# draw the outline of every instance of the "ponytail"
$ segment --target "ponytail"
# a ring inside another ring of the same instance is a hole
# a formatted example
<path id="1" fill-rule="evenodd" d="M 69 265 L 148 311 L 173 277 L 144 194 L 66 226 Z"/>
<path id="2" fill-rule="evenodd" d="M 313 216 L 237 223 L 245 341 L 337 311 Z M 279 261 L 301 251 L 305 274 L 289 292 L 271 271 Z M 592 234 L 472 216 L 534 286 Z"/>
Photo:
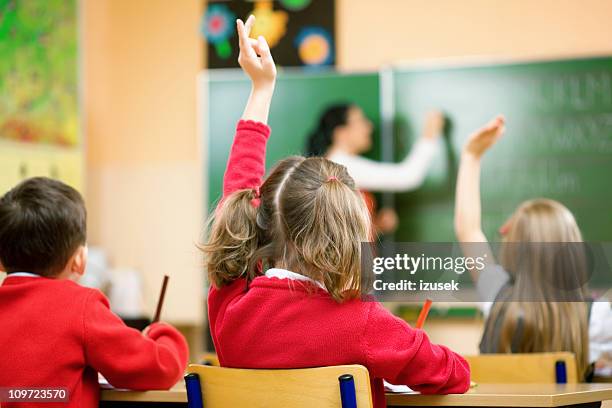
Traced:
<path id="1" fill-rule="evenodd" d="M 228 284 L 241 277 L 250 277 L 249 267 L 252 258 L 258 247 L 257 209 L 253 204 L 253 200 L 257 198 L 255 190 L 249 189 L 237 191 L 226 197 L 211 219 L 212 225 L 207 243 L 198 247 L 205 253 L 209 281 L 219 288 Z"/>
<path id="2" fill-rule="evenodd" d="M 298 164 L 286 180 L 278 198 L 278 226 L 275 261 L 283 267 L 308 277 L 323 284 L 332 298 L 338 302 L 359 297 L 362 286 L 361 263 L 362 243 L 368 240 L 370 223 L 369 213 L 362 197 L 345 167 L 320 157 L 311 157 Z"/>
<path id="3" fill-rule="evenodd" d="M 328 107 L 321 116 L 316 129 L 308 137 L 306 145 L 306 157 L 317 156 L 324 156 L 333 143 L 333 135 L 336 128 L 340 126 L 346 125 L 347 121 L 348 111 L 352 105 L 344 103 L 342 104 L 338 104 Z"/>
<path id="4" fill-rule="evenodd" d="M 215 214 L 209 220 L 210 228 L 207 243 L 199 246 L 205 255 L 209 281 L 218 288 L 231 283 L 235 280 L 243 277 L 250 281 L 260 272 L 263 264 L 272 264 L 274 253 L 272 240 L 278 237 L 276 219 L 276 201 L 277 191 L 286 179 L 287 174 L 293 171 L 295 167 L 305 159 L 298 156 L 293 156 L 280 161 L 266 178 L 265 182 L 257 189 L 249 189 L 239 190 L 226 197 L 216 210 Z"/>

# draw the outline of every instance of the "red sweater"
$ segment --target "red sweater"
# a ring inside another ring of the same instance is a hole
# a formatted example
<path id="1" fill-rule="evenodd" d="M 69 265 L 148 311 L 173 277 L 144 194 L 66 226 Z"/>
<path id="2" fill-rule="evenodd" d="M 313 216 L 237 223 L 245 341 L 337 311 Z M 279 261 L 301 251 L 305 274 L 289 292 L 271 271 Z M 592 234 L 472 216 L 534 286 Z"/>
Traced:
<path id="1" fill-rule="evenodd" d="M 211 287 L 208 300 L 208 309 L 211 331 L 220 362 L 223 366 L 249 368 L 295 368 L 350 364 L 362 364 L 368 368 L 371 379 L 375 407 L 385 407 L 383 378 L 395 384 L 405 384 L 422 393 L 463 393 L 469 389 L 469 366 L 463 358 L 446 347 L 432 344 L 424 331 L 411 328 L 407 323 L 394 316 L 375 301 L 353 300 L 338 304 L 326 292 L 309 283 L 260 276 L 253 280 L 246 291 L 246 282 L 242 279 L 220 289 Z M 269 127 L 259 123 L 241 121 L 238 125 L 224 180 L 224 196 L 238 189 L 259 187 L 264 173 L 265 145 L 270 133 Z"/>
<path id="2" fill-rule="evenodd" d="M 70 403 L 45 403 L 44 407 L 98 407 L 99 391 L 97 372 L 101 372 L 114 387 L 139 390 L 156 389 L 168 389 L 180 379 L 187 364 L 188 350 L 184 337 L 172 326 L 165 324 L 152 324 L 146 336 L 137 330 L 127 327 L 109 308 L 108 300 L 100 291 L 80 286 L 74 282 L 40 277 L 22 277 L 9 275 L 0 287 L 0 387 L 67 387 Z M 2 407 L 40 407 L 41 403 L 1 403 Z"/>

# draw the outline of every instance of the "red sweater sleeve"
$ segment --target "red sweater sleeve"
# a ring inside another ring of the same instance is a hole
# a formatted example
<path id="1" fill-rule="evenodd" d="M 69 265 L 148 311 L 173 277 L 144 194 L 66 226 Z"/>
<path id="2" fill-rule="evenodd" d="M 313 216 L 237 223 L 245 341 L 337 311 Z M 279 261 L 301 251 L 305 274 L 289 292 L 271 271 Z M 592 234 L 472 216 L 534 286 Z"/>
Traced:
<path id="1" fill-rule="evenodd" d="M 435 345 L 430 342 L 424 331 L 411 328 L 406 322 L 394 316 L 377 302 L 372 302 L 363 340 L 366 361 L 371 376 L 385 379 L 394 384 L 407 385 L 414 390 L 426 394 L 439 394 L 464 393 L 469 389 L 470 381 L 470 371 L 469 366 L 465 359 L 444 346 Z"/>
<path id="2" fill-rule="evenodd" d="M 188 358 L 188 346 L 183 336 L 173 327 L 167 324 L 159 323 L 152 324 L 146 336 L 139 331 L 128 327 L 109 308 L 108 299 L 98 291 L 93 291 L 86 302 L 84 320 L 84 334 L 86 358 L 88 365 L 101 373 L 114 387 L 138 390 L 168 389 L 178 382 L 182 376 L 186 367 Z"/>
<path id="3" fill-rule="evenodd" d="M 265 173 L 265 162 L 266 144 L 270 134 L 270 128 L 266 125 L 260 122 L 240 120 L 237 125 L 236 132 L 225 172 L 223 183 L 223 198 L 236 191 L 242 189 L 259 187 L 262 183 L 262 179 Z"/>

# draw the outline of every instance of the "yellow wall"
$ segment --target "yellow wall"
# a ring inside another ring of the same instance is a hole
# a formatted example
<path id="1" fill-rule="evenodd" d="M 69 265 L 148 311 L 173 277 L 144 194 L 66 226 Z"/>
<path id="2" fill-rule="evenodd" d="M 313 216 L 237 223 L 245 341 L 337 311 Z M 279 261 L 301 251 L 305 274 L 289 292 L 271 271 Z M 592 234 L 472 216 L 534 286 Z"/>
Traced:
<path id="1" fill-rule="evenodd" d="M 409 0 L 337 0 L 337 23 L 338 65 L 343 69 L 375 69 L 382 65 L 402 61 L 471 56 L 488 56 L 508 58 L 550 58 L 574 56 L 612 54 L 612 0 L 435 0 L 431 1 Z"/>
<path id="2" fill-rule="evenodd" d="M 113 265 L 135 268 L 143 272 L 145 279 L 145 300 L 149 311 L 154 311 L 163 274 L 171 274 L 163 318 L 178 323 L 200 323 L 203 316 L 202 295 L 203 291 L 202 274 L 194 244 L 199 238 L 203 215 L 199 140 L 196 129 L 196 76 L 202 65 L 202 44 L 198 34 L 198 27 L 202 6 L 200 0 L 183 0 L 176 2 L 161 0 L 82 0 L 84 103 L 84 113 L 87 150 L 87 202 L 89 210 L 89 243 L 107 248 Z"/>

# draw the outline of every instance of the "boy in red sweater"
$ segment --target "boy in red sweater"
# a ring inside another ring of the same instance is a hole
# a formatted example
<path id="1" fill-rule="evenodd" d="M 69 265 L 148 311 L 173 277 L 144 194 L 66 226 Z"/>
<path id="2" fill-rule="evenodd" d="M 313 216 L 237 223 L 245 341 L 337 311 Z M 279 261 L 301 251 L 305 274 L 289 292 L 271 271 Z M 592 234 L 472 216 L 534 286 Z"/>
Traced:
<path id="1" fill-rule="evenodd" d="M 125 325 L 109 308 L 108 300 L 99 290 L 79 286 L 75 281 L 84 274 L 87 257 L 86 238 L 86 211 L 82 197 L 76 190 L 60 182 L 46 178 L 32 178 L 23 182 L 0 198 L 0 269 L 8 274 L 0 287 L 0 386 L 7 391 L 0 396 L 6 401 L 11 389 L 37 388 L 66 389 L 67 402 L 46 403 L 45 407 L 97 407 L 99 400 L 98 372 L 105 376 L 114 387 L 141 390 L 171 388 L 181 377 L 187 364 L 188 350 L 184 337 L 169 324 L 154 323 L 142 333 Z M 40 406 L 39 402 L 1 402 L 2 408 Z"/>

